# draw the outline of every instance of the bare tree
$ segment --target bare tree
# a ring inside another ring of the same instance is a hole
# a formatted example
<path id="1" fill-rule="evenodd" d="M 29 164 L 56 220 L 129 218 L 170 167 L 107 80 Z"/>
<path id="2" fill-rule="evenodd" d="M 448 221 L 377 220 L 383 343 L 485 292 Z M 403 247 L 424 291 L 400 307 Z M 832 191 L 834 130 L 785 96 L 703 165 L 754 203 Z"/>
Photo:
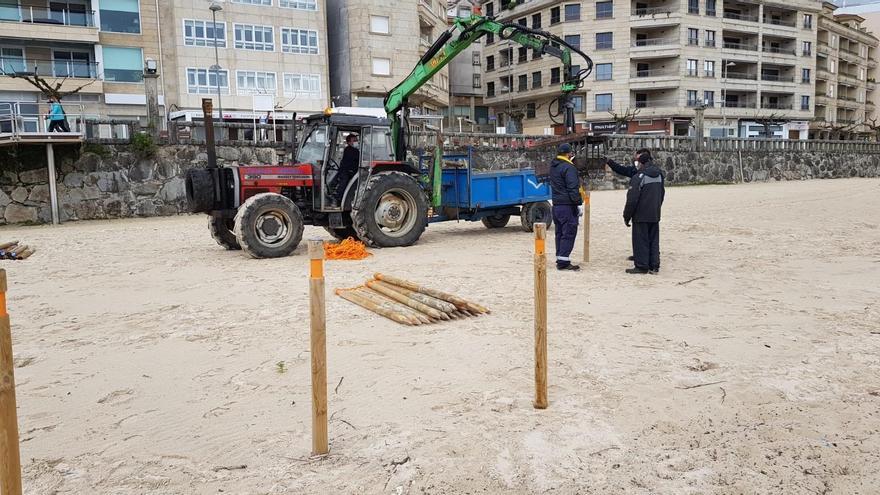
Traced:
<path id="1" fill-rule="evenodd" d="M 770 115 L 764 116 L 756 115 L 753 120 L 764 128 L 764 135 L 767 139 L 772 137 L 772 126 L 785 124 L 786 120 L 784 114 L 771 113 Z"/>
<path id="2" fill-rule="evenodd" d="M 875 141 L 880 142 L 880 121 L 876 118 L 870 118 L 872 119 L 867 119 L 862 123 L 874 133 L 874 137 Z"/>
<path id="3" fill-rule="evenodd" d="M 607 110 L 615 124 L 614 134 L 619 134 L 622 127 L 624 128 L 628 127 L 628 123 L 636 118 L 641 109 L 627 106 L 622 113 L 613 110 Z"/>
<path id="4" fill-rule="evenodd" d="M 826 122 L 822 123 L 822 128 L 829 133 L 829 139 L 834 140 L 841 140 L 843 134 L 852 130 L 859 125 L 859 122 L 855 121 L 848 123 Z"/>
<path id="5" fill-rule="evenodd" d="M 44 77 L 39 75 L 35 66 L 33 72 L 15 71 L 8 71 L 0 64 L 0 75 L 4 75 L 10 77 L 24 80 L 36 88 L 47 98 L 52 98 L 59 101 L 68 96 L 78 93 L 95 82 L 96 78 L 91 79 L 85 83 L 70 89 L 62 89 L 67 77 L 54 78 L 53 82 Z"/>

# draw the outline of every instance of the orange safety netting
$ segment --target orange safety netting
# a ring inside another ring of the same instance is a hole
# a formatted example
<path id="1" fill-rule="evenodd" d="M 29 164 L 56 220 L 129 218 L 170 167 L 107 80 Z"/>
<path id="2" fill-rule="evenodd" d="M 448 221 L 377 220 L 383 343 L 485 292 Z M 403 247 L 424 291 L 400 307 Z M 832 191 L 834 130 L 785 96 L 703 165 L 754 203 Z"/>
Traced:
<path id="1" fill-rule="evenodd" d="M 349 236 L 348 238 L 338 243 L 324 242 L 325 259 L 330 260 L 362 260 L 372 255 L 368 252 L 364 243 Z"/>

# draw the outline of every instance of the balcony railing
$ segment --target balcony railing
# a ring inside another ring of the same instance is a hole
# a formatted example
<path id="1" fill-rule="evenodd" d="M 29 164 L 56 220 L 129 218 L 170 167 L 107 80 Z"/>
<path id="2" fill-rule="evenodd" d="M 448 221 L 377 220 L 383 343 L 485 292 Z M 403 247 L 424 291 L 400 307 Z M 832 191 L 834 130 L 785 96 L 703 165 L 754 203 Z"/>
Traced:
<path id="1" fill-rule="evenodd" d="M 635 100 L 633 103 L 636 108 L 653 108 L 674 107 L 678 106 L 679 103 L 673 100 Z"/>
<path id="2" fill-rule="evenodd" d="M 761 103 L 761 108 L 764 109 L 793 110 L 793 107 L 791 103 L 772 102 L 766 101 Z"/>
<path id="3" fill-rule="evenodd" d="M 642 17 L 645 16 L 670 15 L 678 12 L 678 6 L 659 6 L 661 7 L 637 8 L 632 10 L 632 16 Z"/>
<path id="4" fill-rule="evenodd" d="M 725 108 L 742 108 L 753 109 L 757 108 L 757 102 L 746 102 L 730 101 L 726 101 L 722 102 L 721 106 Z"/>
<path id="5" fill-rule="evenodd" d="M 47 77 L 55 77 L 93 79 L 99 78 L 98 64 L 94 62 L 59 60 L 24 59 L 18 58 L 0 57 L 0 75 L 35 75 Z"/>
<path id="6" fill-rule="evenodd" d="M 724 11 L 723 17 L 728 19 L 744 21 L 751 22 L 758 22 L 759 19 L 757 15 L 742 14 L 728 11 Z"/>
<path id="7" fill-rule="evenodd" d="M 66 8 L 62 8 L 31 6 L 19 6 L 13 3 L 3 2 L 0 6 L 0 21 L 69 26 L 90 27 L 95 27 L 94 18 L 94 11 L 86 10 L 74 10 Z"/>
<path id="8" fill-rule="evenodd" d="M 798 50 L 791 48 L 781 48 L 766 46 L 765 45 L 762 49 L 763 52 L 768 53 L 780 54 L 789 55 L 796 55 Z"/>
<path id="9" fill-rule="evenodd" d="M 794 76 L 784 76 L 773 74 L 761 74 L 761 81 L 786 82 L 794 82 Z"/>
<path id="10" fill-rule="evenodd" d="M 757 72 L 755 74 L 736 72 L 727 72 L 724 76 L 724 78 L 729 79 L 752 80 L 757 80 L 758 78 Z"/>
<path id="11" fill-rule="evenodd" d="M 677 45 L 679 40 L 668 38 L 655 38 L 653 39 L 644 39 L 636 40 L 632 41 L 632 47 L 646 47 L 668 45 Z"/>
<path id="12" fill-rule="evenodd" d="M 756 43 L 755 45 L 750 44 L 736 43 L 728 42 L 724 42 L 723 48 L 728 49 L 750 51 L 758 51 L 758 47 Z"/>
<path id="13" fill-rule="evenodd" d="M 672 76 L 676 75 L 676 73 L 667 69 L 652 69 L 648 70 L 637 70 L 631 73 L 631 78 L 648 78 L 666 76 Z"/>
<path id="14" fill-rule="evenodd" d="M 764 17 L 764 23 L 779 26 L 792 27 L 796 27 L 796 21 L 789 21 L 781 19 L 775 19 Z"/>
<path id="15" fill-rule="evenodd" d="M 840 95 L 837 97 L 839 101 L 840 100 L 850 102 L 855 102 L 857 101 L 856 98 Z"/>

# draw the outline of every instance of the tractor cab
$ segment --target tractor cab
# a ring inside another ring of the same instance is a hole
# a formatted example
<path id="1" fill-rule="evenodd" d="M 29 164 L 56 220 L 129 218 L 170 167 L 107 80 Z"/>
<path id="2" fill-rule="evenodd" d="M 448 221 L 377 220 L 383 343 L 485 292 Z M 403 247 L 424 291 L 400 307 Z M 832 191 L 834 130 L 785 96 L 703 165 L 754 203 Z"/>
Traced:
<path id="1" fill-rule="evenodd" d="M 349 211 L 363 193 L 361 185 L 365 186 L 376 163 L 387 163 L 393 160 L 388 119 L 381 109 L 349 108 L 332 108 L 321 114 L 314 115 L 306 119 L 302 142 L 296 157 L 297 164 L 310 164 L 314 183 L 312 199 L 315 212 L 338 213 Z"/>

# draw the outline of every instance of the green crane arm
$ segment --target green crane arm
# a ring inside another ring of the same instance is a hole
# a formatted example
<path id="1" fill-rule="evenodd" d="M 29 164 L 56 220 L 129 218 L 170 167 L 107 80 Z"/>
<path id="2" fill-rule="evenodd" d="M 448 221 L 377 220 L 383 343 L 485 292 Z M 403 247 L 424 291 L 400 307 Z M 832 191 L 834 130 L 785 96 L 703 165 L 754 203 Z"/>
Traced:
<path id="1" fill-rule="evenodd" d="M 406 149 L 405 131 L 403 123 L 408 98 L 427 82 L 456 56 L 466 49 L 481 37 L 490 33 L 497 35 L 501 39 L 509 39 L 527 48 L 559 58 L 563 62 L 564 78 L 561 88 L 561 96 L 557 99 L 558 107 L 557 115 L 564 114 L 564 122 L 566 133 L 574 133 L 574 106 L 571 100 L 571 93 L 582 87 L 583 81 L 592 71 L 592 60 L 577 48 L 571 46 L 559 37 L 547 32 L 528 28 L 518 24 L 498 22 L 491 18 L 475 14 L 469 17 L 455 19 L 453 26 L 442 34 L 422 57 L 409 75 L 386 95 L 384 102 L 385 110 L 391 123 L 392 140 L 397 161 L 404 161 Z M 571 55 L 573 51 L 586 59 L 586 66 L 576 73 L 572 73 Z"/>

